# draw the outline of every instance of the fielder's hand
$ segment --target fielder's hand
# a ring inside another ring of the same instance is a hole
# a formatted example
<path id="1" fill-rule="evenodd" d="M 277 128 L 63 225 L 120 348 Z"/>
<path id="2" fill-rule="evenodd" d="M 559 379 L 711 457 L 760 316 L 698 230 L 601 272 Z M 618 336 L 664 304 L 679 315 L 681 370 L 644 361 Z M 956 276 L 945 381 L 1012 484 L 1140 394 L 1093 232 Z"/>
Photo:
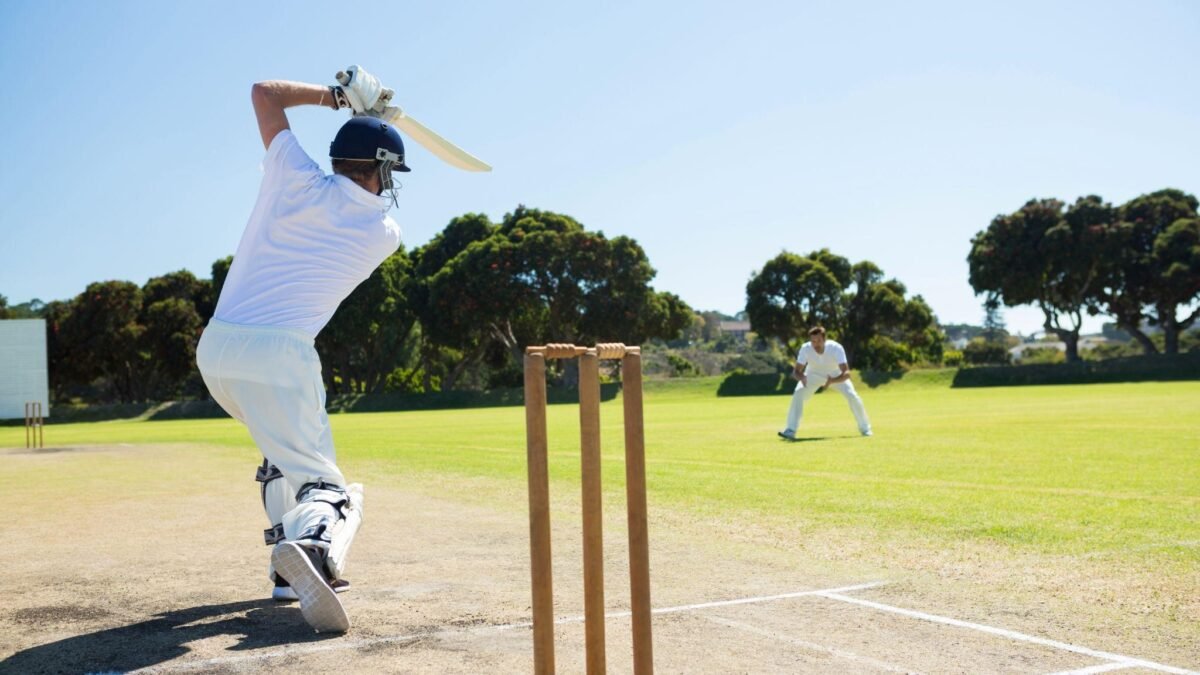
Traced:
<path id="1" fill-rule="evenodd" d="M 357 65 L 353 65 L 336 75 L 340 86 L 331 87 L 339 108 L 350 107 L 356 116 L 364 114 L 380 117 L 394 94 L 392 90 L 384 88 L 378 79 Z"/>

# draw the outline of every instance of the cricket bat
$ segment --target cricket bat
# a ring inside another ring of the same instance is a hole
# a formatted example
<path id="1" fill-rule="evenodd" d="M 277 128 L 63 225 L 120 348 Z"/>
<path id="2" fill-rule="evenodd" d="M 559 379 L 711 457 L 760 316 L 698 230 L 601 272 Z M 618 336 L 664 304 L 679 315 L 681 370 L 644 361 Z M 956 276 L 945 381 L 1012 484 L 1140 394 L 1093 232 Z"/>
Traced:
<path id="1" fill-rule="evenodd" d="M 488 172 L 492 170 L 491 166 L 446 139 L 407 114 L 401 107 L 392 107 L 390 116 L 380 116 L 384 121 L 394 126 L 447 164 L 466 171 L 477 172 Z M 345 86 L 350 83 L 351 75 L 345 72 L 339 72 L 336 77 L 337 81 Z"/>

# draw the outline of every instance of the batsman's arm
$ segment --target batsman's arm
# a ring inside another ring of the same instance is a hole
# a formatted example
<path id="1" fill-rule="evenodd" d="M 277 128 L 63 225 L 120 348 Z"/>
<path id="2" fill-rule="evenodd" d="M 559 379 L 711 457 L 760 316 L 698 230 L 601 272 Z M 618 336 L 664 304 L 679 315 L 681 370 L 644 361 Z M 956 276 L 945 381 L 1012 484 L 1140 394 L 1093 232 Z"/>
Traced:
<path id="1" fill-rule="evenodd" d="M 337 111 L 338 105 L 329 87 L 325 86 L 291 81 L 273 80 L 255 83 L 252 88 L 251 97 L 264 147 L 269 148 L 271 142 L 278 133 L 291 127 L 285 112 L 287 108 L 302 105 L 322 105 Z"/>

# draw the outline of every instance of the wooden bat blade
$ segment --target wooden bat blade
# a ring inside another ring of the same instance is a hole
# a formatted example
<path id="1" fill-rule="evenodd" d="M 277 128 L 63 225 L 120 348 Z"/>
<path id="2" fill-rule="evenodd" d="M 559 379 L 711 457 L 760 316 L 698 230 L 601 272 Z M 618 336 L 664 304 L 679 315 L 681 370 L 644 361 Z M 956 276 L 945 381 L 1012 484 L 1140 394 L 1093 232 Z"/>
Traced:
<path id="1" fill-rule="evenodd" d="M 405 113 L 404 112 L 388 121 L 423 147 L 445 162 L 457 168 L 474 172 L 488 172 L 492 170 L 491 166 L 448 141 Z"/>

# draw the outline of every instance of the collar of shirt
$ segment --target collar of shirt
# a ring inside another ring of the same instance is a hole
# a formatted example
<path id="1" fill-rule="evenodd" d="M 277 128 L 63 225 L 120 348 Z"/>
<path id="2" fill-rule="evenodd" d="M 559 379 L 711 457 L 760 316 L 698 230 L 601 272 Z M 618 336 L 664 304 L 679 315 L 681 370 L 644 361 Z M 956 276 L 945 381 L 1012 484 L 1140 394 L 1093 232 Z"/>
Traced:
<path id="1" fill-rule="evenodd" d="M 368 207 L 379 209 L 381 211 L 386 211 L 391 202 L 391 198 L 381 195 L 374 195 L 363 188 L 348 177 L 338 174 L 333 174 L 332 179 L 348 197 Z"/>

